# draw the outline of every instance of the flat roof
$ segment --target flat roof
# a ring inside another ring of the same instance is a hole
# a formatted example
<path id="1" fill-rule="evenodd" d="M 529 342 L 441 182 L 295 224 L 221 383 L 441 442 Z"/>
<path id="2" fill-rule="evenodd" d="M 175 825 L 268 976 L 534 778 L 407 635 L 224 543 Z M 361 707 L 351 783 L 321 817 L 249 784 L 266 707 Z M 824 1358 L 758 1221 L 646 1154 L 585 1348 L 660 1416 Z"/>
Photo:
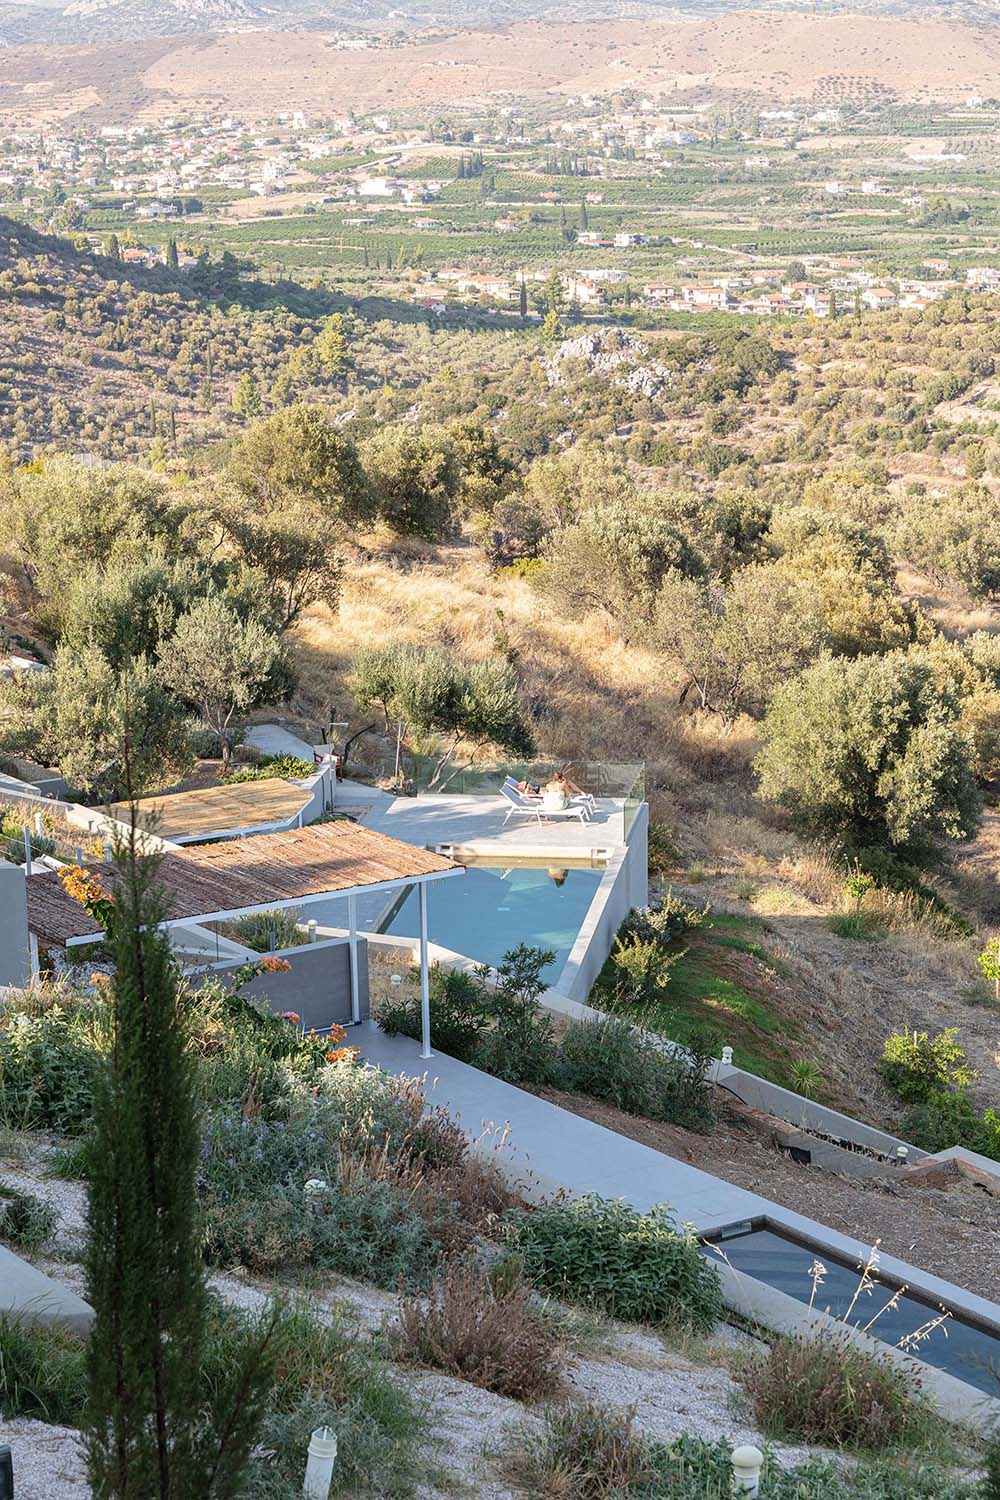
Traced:
<path id="1" fill-rule="evenodd" d="M 344 819 L 331 822 L 160 853 L 158 879 L 167 910 L 166 926 L 193 920 L 213 920 L 380 887 L 387 888 L 462 873 L 462 867 L 446 857 Z M 85 909 L 66 892 L 57 871 L 32 874 L 26 879 L 29 929 L 43 942 L 68 947 L 98 937 L 102 930 Z M 117 867 L 105 861 L 94 861 L 87 866 L 109 890 L 114 888 Z"/>
<path id="2" fill-rule="evenodd" d="M 203 837 L 227 832 L 254 831 L 295 817 L 310 801 L 310 792 L 284 778 L 269 778 L 264 780 L 185 791 L 140 799 L 138 803 L 139 823 L 166 840 Z M 114 804 L 110 810 L 111 816 L 127 824 L 129 815 L 128 804 Z"/>

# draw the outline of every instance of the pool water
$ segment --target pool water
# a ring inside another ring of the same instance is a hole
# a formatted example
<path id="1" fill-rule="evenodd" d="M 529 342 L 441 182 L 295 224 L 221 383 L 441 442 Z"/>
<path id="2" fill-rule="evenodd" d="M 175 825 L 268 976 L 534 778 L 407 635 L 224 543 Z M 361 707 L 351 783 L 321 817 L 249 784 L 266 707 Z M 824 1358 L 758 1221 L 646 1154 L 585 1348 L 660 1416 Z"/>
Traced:
<path id="1" fill-rule="evenodd" d="M 477 962 L 497 967 L 506 952 L 521 943 L 555 952 L 555 960 L 543 970 L 543 977 L 552 984 L 558 977 L 570 953 L 604 871 L 590 868 L 547 870 L 539 866 L 503 867 L 468 866 L 464 876 L 430 884 L 427 889 L 428 939 Z M 418 896 L 412 889 L 380 929 L 390 934 L 411 937 L 419 936 Z"/>
<path id="2" fill-rule="evenodd" d="M 769 1229 L 757 1229 L 722 1238 L 718 1244 L 733 1268 L 801 1302 L 808 1303 L 812 1284 L 810 1266 L 818 1259 L 826 1269 L 826 1275 L 816 1294 L 814 1307 L 838 1317 L 846 1312 L 859 1282 L 860 1271 L 793 1239 Z M 994 1397 L 1000 1392 L 1000 1338 L 982 1328 L 951 1316 L 918 1345 L 906 1351 L 925 1363 L 943 1371 Z M 881 1315 L 870 1331 L 871 1335 L 893 1346 L 938 1315 L 940 1309 L 908 1293 L 900 1297 L 898 1304 Z M 857 1300 L 850 1323 L 862 1328 L 890 1301 L 895 1288 L 881 1283 Z M 707 1247 L 704 1252 L 712 1262 L 719 1262 L 716 1253 Z"/>

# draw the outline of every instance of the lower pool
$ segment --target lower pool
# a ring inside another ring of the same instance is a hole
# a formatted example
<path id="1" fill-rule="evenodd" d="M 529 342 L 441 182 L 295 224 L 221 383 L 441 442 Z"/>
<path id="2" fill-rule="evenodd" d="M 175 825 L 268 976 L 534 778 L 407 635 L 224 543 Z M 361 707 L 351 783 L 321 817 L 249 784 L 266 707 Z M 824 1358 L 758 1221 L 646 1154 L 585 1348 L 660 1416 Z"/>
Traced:
<path id="1" fill-rule="evenodd" d="M 469 866 L 464 876 L 429 884 L 427 898 L 429 940 L 480 963 L 496 967 L 507 951 L 521 943 L 554 951 L 555 959 L 542 973 L 549 984 L 559 978 L 604 872 L 601 868 L 545 868 L 535 865 Z M 418 895 L 412 888 L 379 925 L 382 932 L 414 938 L 419 935 Z"/>
<path id="2" fill-rule="evenodd" d="M 835 1317 L 845 1314 L 858 1286 L 860 1270 L 798 1240 L 764 1227 L 722 1237 L 717 1243 L 734 1269 L 805 1304 L 809 1301 L 812 1284 L 811 1266 L 818 1260 L 826 1270 L 815 1297 L 814 1307 Z M 921 1342 L 906 1353 L 994 1397 L 1000 1392 L 1000 1339 L 992 1331 L 952 1315 Z M 870 1330 L 872 1336 L 895 1347 L 940 1313 L 940 1308 L 908 1292 L 901 1295 L 896 1305 L 883 1312 Z M 857 1300 L 850 1322 L 862 1328 L 891 1301 L 896 1288 L 881 1281 Z M 716 1252 L 707 1246 L 704 1253 L 715 1263 L 718 1258 Z"/>

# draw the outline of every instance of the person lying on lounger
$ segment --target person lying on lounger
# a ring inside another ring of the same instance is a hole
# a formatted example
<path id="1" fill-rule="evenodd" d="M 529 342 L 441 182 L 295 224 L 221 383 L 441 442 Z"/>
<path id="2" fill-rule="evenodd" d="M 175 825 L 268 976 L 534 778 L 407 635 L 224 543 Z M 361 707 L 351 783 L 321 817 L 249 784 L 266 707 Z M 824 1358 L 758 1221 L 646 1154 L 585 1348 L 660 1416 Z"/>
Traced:
<path id="1" fill-rule="evenodd" d="M 570 795 L 582 795 L 581 789 L 562 772 L 557 772 L 546 785 L 544 789 L 545 794 L 553 793 L 561 794 L 568 799 Z"/>
<path id="2" fill-rule="evenodd" d="M 541 796 L 541 787 L 526 780 L 515 783 L 516 791 L 523 796 L 536 798 Z"/>

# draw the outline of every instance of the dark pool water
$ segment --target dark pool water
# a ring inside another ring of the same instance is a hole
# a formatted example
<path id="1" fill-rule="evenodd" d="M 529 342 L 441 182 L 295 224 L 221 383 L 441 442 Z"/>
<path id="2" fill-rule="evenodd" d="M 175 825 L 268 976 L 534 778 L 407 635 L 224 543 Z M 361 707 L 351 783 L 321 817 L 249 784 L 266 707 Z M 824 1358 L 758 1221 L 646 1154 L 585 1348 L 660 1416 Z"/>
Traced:
<path id="1" fill-rule="evenodd" d="M 810 1268 L 817 1258 L 827 1270 L 813 1305 L 820 1310 L 828 1309 L 834 1318 L 846 1312 L 859 1281 L 859 1270 L 771 1229 L 756 1229 L 719 1240 L 719 1247 L 735 1269 L 806 1304 L 809 1300 L 812 1282 Z M 992 1396 L 1000 1396 L 1000 1337 L 953 1316 L 909 1353 Z M 884 1312 L 870 1331 L 872 1336 L 894 1346 L 937 1314 L 939 1309 L 910 1294 L 903 1294 L 896 1307 Z M 852 1324 L 862 1327 L 891 1300 L 894 1288 L 879 1284 L 857 1301 L 851 1317 Z M 719 1260 L 715 1252 L 706 1246 L 704 1253 L 713 1263 Z"/>

